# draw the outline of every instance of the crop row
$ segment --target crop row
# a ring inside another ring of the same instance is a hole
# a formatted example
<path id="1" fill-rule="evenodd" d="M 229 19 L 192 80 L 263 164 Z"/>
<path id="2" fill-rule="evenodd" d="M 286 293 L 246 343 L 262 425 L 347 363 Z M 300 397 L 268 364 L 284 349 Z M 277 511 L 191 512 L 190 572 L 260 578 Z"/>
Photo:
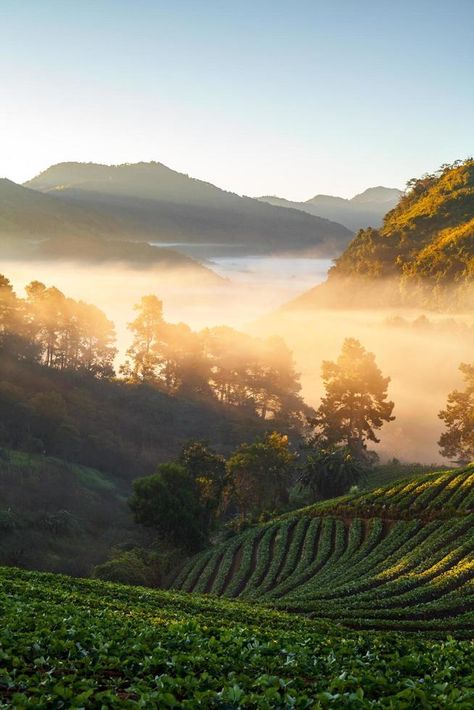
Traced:
<path id="1" fill-rule="evenodd" d="M 39 709 L 75 707 L 108 708 L 265 708 L 361 708 L 471 708 L 474 703 L 474 646 L 470 642 L 452 638 L 437 641 L 417 635 L 353 632 L 331 625 L 266 609 L 260 605 L 250 605 L 203 595 L 157 591 L 10 569 L 0 569 L 0 606 L 3 614 L 0 629 L 0 706 Z M 394 617 L 392 623 L 412 631 L 413 623 Z M 352 618 L 352 625 L 364 629 L 365 619 Z M 387 622 L 375 616 L 370 620 L 373 627 Z M 473 623 L 466 614 L 459 623 Z"/>
<path id="2" fill-rule="evenodd" d="M 216 549 L 210 557 L 208 552 L 196 558 L 194 568 L 188 568 L 182 589 L 195 592 L 210 591 L 215 594 L 263 602 L 277 608 L 306 613 L 317 613 L 323 618 L 359 618 L 363 610 L 366 618 L 393 618 L 392 610 L 401 609 L 400 616 L 408 620 L 412 617 L 413 609 L 424 603 L 440 603 L 439 612 L 452 619 L 455 611 L 470 611 L 473 594 L 456 597 L 455 592 L 474 578 L 474 515 L 462 517 L 455 517 L 452 521 L 436 520 L 426 523 L 415 520 L 387 523 L 380 519 L 347 521 L 332 517 L 300 519 L 295 524 L 287 520 L 272 523 L 263 528 L 252 529 Z M 429 626 L 429 617 L 420 620 L 420 626 Z M 453 605 L 451 614 L 450 599 Z"/>

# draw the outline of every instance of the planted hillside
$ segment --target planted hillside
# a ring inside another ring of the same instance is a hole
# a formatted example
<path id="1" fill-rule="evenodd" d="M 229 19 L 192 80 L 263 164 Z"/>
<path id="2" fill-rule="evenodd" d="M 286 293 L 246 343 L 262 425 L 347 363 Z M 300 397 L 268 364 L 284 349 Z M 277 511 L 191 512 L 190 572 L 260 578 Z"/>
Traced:
<path id="1" fill-rule="evenodd" d="M 449 630 L 473 635 L 474 629 L 474 468 L 425 475 L 359 496 L 347 497 L 308 507 L 262 526 L 251 529 L 225 543 L 190 560 L 176 575 L 170 586 L 190 592 L 203 592 L 268 604 L 276 608 L 308 614 L 324 619 L 336 620 L 349 628 L 440 631 Z"/>
<path id="2" fill-rule="evenodd" d="M 308 307 L 322 305 L 387 305 L 417 305 L 429 307 L 471 307 L 474 302 L 472 287 L 474 280 L 474 159 L 441 167 L 437 173 L 425 175 L 408 183 L 406 192 L 400 199 L 397 206 L 386 214 L 381 228 L 361 230 L 337 261 L 325 285 L 312 290 L 295 301 L 294 306 Z M 351 294 L 351 302 L 347 302 L 347 293 Z"/>
<path id="3" fill-rule="evenodd" d="M 149 590 L 2 568 L 0 572 L 0 604 L 2 612 L 1 636 L 0 701 L 1 707 L 186 708 L 320 708 L 333 707 L 368 708 L 471 707 L 474 700 L 473 680 L 474 648 L 471 642 L 457 639 L 435 640 L 413 635 L 352 633 L 332 625 L 246 604 L 199 596 Z"/>

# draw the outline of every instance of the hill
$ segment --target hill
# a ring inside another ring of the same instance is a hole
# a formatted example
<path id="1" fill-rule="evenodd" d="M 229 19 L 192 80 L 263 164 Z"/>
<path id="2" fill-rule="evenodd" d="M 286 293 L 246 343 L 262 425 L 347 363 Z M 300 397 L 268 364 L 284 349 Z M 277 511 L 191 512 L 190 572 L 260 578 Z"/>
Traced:
<path id="1" fill-rule="evenodd" d="M 262 201 L 277 206 L 296 209 L 340 223 L 354 232 L 370 226 L 375 227 L 381 226 L 385 214 L 395 206 L 403 193 L 397 189 L 378 186 L 368 189 L 350 199 L 327 195 L 318 195 L 304 202 L 296 202 L 277 197 L 268 196 L 257 198 Z"/>
<path id="2" fill-rule="evenodd" d="M 132 383 L 122 380 L 96 378 L 84 373 L 51 369 L 33 362 L 17 362 L 2 351 L 0 362 L 0 444 L 6 447 L 63 458 L 101 471 L 128 482 L 137 476 L 152 472 L 158 463 L 174 458 L 188 439 L 208 439 L 211 431 L 213 445 L 222 450 L 229 450 L 264 429 L 265 423 L 246 409 L 226 405 L 214 399 L 182 394 L 169 394 L 153 384 Z"/>
<path id="3" fill-rule="evenodd" d="M 159 163 L 153 162 L 111 166 L 94 164 L 64 163 L 53 166 L 26 183 L 27 187 L 56 198 L 66 205 L 80 207 L 118 223 L 123 239 L 173 244 L 205 244 L 234 253 L 248 253 L 255 254 L 279 252 L 306 251 L 322 256 L 333 256 L 341 252 L 351 239 L 351 232 L 341 225 L 295 210 L 276 208 L 253 199 L 227 192 L 207 183 L 177 172 Z"/>
<path id="4" fill-rule="evenodd" d="M 120 477 L 53 457 L 4 449 L 0 449 L 0 485 L 2 492 L 0 507 L 0 564 L 14 565 L 29 569 L 68 573 L 75 575 L 89 575 L 93 566 L 101 563 L 108 558 L 113 545 L 138 545 L 145 539 L 141 530 L 134 525 L 126 501 L 129 492 L 127 483 Z"/>
<path id="5" fill-rule="evenodd" d="M 18 185 L 6 179 L 0 179 L 0 242 L 3 260 L 18 259 L 31 261 L 56 260 L 92 263 L 121 262 L 129 265 L 189 270 L 204 279 L 219 281 L 219 276 L 196 261 L 174 250 L 155 247 L 145 243 L 129 242 L 125 240 L 126 235 L 120 225 L 111 217 L 102 215 L 93 209 L 61 201 L 52 196 Z"/>
<path id="6" fill-rule="evenodd" d="M 474 700 L 473 681 L 474 647 L 471 641 L 450 638 L 441 640 L 390 633 L 353 633 L 336 626 L 237 602 L 129 587 L 3 568 L 0 572 L 0 600 L 2 606 L 0 692 L 0 704 L 13 707 L 210 708 L 361 708 L 469 708 Z"/>
<path id="7" fill-rule="evenodd" d="M 394 209 L 386 214 L 382 228 L 361 230 L 332 268 L 326 283 L 313 289 L 294 301 L 290 307 L 307 308 L 322 306 L 343 306 L 402 305 L 436 308 L 470 309 L 474 304 L 474 159 L 442 167 L 436 174 L 426 175 L 419 179 L 410 181 L 409 188 Z"/>
<path id="8" fill-rule="evenodd" d="M 314 615 L 321 619 L 330 619 L 354 629 L 457 630 L 473 635 L 474 627 L 474 468 L 418 476 L 405 482 L 360 495 L 311 506 L 247 531 L 191 559 L 171 581 L 171 586 L 181 590 L 255 601 L 280 609 Z"/>

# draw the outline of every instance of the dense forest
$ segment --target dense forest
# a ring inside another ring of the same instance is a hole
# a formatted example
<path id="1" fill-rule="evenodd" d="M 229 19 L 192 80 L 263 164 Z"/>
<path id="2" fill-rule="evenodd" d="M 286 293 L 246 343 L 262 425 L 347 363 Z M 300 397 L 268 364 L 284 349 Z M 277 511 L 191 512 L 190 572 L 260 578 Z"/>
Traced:
<path id="1" fill-rule="evenodd" d="M 300 385 L 290 352 L 281 339 L 259 340 L 225 327 L 195 332 L 184 324 L 168 324 L 163 317 L 163 304 L 154 296 L 145 296 L 136 308 L 138 317 L 129 325 L 133 336 L 120 379 L 115 374 L 115 327 L 98 308 L 67 297 L 55 288 L 34 281 L 26 287 L 26 299 L 17 298 L 7 278 L 2 277 L 0 285 L 0 351 L 2 426 L 0 438 L 4 445 L 55 455 L 103 469 L 126 472 L 129 477 L 177 449 L 176 443 L 192 437 L 203 437 L 211 430 L 215 441 L 235 443 L 242 440 L 240 432 L 249 428 L 270 425 L 282 428 L 300 427 L 303 416 L 311 411 L 299 396 Z"/>
<path id="2" fill-rule="evenodd" d="M 469 159 L 442 166 L 439 171 L 409 181 L 405 192 L 394 209 L 388 212 L 380 229 L 369 228 L 360 231 L 330 271 L 327 282 L 295 300 L 293 307 L 308 307 L 322 305 L 345 305 L 372 306 L 375 300 L 380 305 L 416 305 L 431 308 L 470 309 L 473 304 L 474 262 L 474 159 Z M 351 291 L 350 304 L 346 294 Z"/>

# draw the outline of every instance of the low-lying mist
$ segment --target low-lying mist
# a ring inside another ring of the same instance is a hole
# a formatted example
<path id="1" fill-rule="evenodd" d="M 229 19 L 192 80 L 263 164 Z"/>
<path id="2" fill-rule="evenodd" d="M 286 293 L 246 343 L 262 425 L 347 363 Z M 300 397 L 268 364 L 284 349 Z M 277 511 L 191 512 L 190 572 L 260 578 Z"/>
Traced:
<path id="1" fill-rule="evenodd" d="M 384 426 L 380 435 L 381 443 L 375 448 L 382 457 L 396 457 L 404 461 L 430 463 L 448 462 L 440 457 L 437 441 L 442 430 L 442 423 L 437 416 L 440 409 L 445 407 L 448 392 L 461 385 L 462 379 L 458 369 L 460 362 L 474 360 L 474 318 L 464 315 L 450 316 L 405 309 L 377 309 L 373 310 L 335 310 L 293 311 L 279 314 L 260 320 L 256 329 L 260 335 L 279 332 L 293 351 L 301 377 L 304 398 L 310 405 L 317 406 L 323 391 L 320 375 L 322 360 L 336 360 L 345 337 L 355 337 L 376 356 L 376 361 L 385 376 L 391 376 L 388 395 L 395 403 L 394 414 L 397 420 Z"/>
<path id="2" fill-rule="evenodd" d="M 217 272 L 231 278 L 219 284 L 206 282 L 200 273 L 191 270 L 133 269 L 126 266 L 93 266 L 70 263 L 21 262 L 5 261 L 0 264 L 0 271 L 10 279 L 17 293 L 21 296 L 25 285 L 35 279 L 55 286 L 67 295 L 97 305 L 116 325 L 120 362 L 131 339 L 127 326 L 134 316 L 133 306 L 145 294 L 155 294 L 163 301 L 166 320 L 170 322 L 185 322 L 194 329 L 224 324 L 261 336 L 276 335 L 282 336 L 293 351 L 307 403 L 317 408 L 322 391 L 320 374 L 322 360 L 336 359 L 345 337 L 355 337 L 376 356 L 376 361 L 384 375 L 390 375 L 389 396 L 395 403 L 396 420 L 383 428 L 378 452 L 384 457 L 396 457 L 406 462 L 441 463 L 437 442 L 443 426 L 437 415 L 446 402 L 447 394 L 462 383 L 458 368 L 461 361 L 472 361 L 474 351 L 473 318 L 465 315 L 450 316 L 406 309 L 378 309 L 376 292 L 373 298 L 374 310 L 340 310 L 336 309 L 275 312 L 278 307 L 323 278 L 322 262 L 314 260 L 314 277 L 306 262 L 299 275 L 297 265 L 286 265 L 282 259 L 257 265 L 248 261 L 215 264 Z"/>

